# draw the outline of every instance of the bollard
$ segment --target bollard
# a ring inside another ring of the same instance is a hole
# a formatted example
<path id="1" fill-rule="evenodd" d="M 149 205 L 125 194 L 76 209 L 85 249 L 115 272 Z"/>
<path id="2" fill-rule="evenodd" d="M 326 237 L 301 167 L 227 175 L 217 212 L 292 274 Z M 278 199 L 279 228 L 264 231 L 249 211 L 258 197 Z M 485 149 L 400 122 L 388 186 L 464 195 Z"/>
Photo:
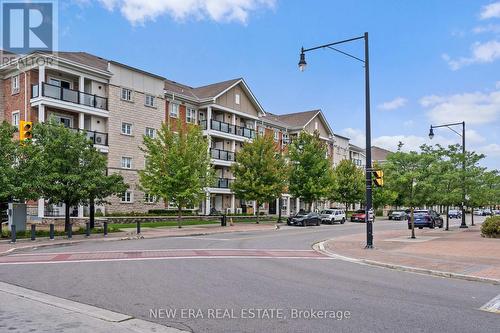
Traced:
<path id="1" fill-rule="evenodd" d="M 68 226 L 68 230 L 67 235 L 68 239 L 72 239 L 72 224 L 71 222 Z"/>
<path id="2" fill-rule="evenodd" d="M 11 243 L 16 243 L 16 227 L 13 223 L 11 226 Z"/>
<path id="3" fill-rule="evenodd" d="M 54 240 L 54 225 L 52 222 L 49 226 L 49 238 L 50 240 Z"/>
<path id="4" fill-rule="evenodd" d="M 108 232 L 108 224 L 105 220 L 105 222 L 103 222 L 103 232 L 104 236 L 107 236 Z"/>
<path id="5" fill-rule="evenodd" d="M 139 235 L 141 232 L 141 228 L 140 221 L 138 221 L 136 222 L 136 226 L 137 234 Z"/>
<path id="6" fill-rule="evenodd" d="M 88 237 L 90 236 L 90 223 L 88 222 L 86 222 L 86 231 L 85 236 Z"/>
<path id="7" fill-rule="evenodd" d="M 35 241 L 36 235 L 36 226 L 35 224 L 31 224 L 31 241 Z"/>

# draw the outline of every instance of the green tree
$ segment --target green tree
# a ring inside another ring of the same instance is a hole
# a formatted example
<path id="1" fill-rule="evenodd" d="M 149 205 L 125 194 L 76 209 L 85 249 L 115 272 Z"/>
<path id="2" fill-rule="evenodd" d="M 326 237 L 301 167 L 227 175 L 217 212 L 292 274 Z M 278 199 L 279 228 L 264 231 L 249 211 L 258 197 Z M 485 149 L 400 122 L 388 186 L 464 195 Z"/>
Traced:
<path id="1" fill-rule="evenodd" d="M 377 210 L 384 207 L 384 206 L 396 204 L 396 201 L 398 197 L 398 193 L 394 191 L 389 187 L 385 184 L 386 178 L 384 175 L 384 186 L 380 187 L 372 185 L 372 193 L 373 209 Z M 373 163 L 373 170 L 380 170 L 384 171 L 384 166 Z M 363 187 L 365 180 L 363 174 Z"/>
<path id="2" fill-rule="evenodd" d="M 432 185 L 428 180 L 429 174 L 429 167 L 433 161 L 433 157 L 428 154 L 420 154 L 414 151 L 406 152 L 402 152 L 402 145 L 400 145 L 398 151 L 387 156 L 387 161 L 384 166 L 385 172 L 384 178 L 387 179 L 387 186 L 393 191 L 397 192 L 402 203 L 411 208 L 411 237 L 415 239 L 414 220 L 413 212 L 415 208 L 428 203 L 429 193 L 433 192 Z"/>
<path id="3" fill-rule="evenodd" d="M 70 219 L 70 207 L 88 202 L 92 189 L 105 175 L 105 163 L 101 163 L 103 158 L 95 149 L 84 133 L 69 129 L 51 119 L 47 123 L 37 123 L 33 129 L 33 140 L 29 143 L 25 144 L 23 150 L 25 154 L 27 169 L 37 171 L 29 178 L 38 197 L 42 197 L 48 200 L 49 204 L 65 203 L 65 230 L 69 229 Z"/>
<path id="4" fill-rule="evenodd" d="M 260 205 L 263 202 L 269 202 L 280 197 L 286 188 L 287 178 L 287 174 L 286 165 L 281 153 L 276 149 L 273 138 L 269 136 L 259 136 L 249 143 L 245 143 L 236 156 L 236 163 L 231 167 L 235 180 L 231 187 L 237 197 L 246 200 L 255 200 L 257 209 L 257 223 L 259 223 Z"/>
<path id="5" fill-rule="evenodd" d="M 199 126 L 191 125 L 182 126 L 179 121 L 176 126 L 177 132 L 164 124 L 155 138 L 145 137 L 143 150 L 147 162 L 145 169 L 139 172 L 141 187 L 150 194 L 161 198 L 166 202 L 174 202 L 178 209 L 178 227 L 181 228 L 182 209 L 188 206 L 198 205 L 205 195 L 204 189 L 213 184 L 213 170 L 210 163 L 210 157 L 208 153 L 208 139 L 204 137 Z"/>
<path id="6" fill-rule="evenodd" d="M 289 148 L 288 156 L 290 161 L 289 176 L 289 191 L 293 196 L 302 198 L 308 205 L 310 209 L 312 203 L 321 198 L 329 196 L 332 186 L 332 168 L 330 160 L 327 157 L 327 148 L 325 143 L 320 140 L 318 133 L 312 134 L 305 132 L 301 132 L 297 139 L 293 140 Z"/>
<path id="7" fill-rule="evenodd" d="M 365 180 L 363 171 L 359 168 L 350 160 L 342 160 L 333 170 L 333 177 L 331 191 L 329 194 L 329 198 L 334 201 L 344 204 L 346 209 L 352 204 L 363 201 L 365 192 Z"/>
<path id="8" fill-rule="evenodd" d="M 13 141 L 13 136 L 16 128 L 4 121 L 0 126 L 0 201 L 9 200 L 16 196 L 16 192 L 18 188 L 19 184 L 16 184 L 17 163 L 17 159 L 19 142 Z"/>

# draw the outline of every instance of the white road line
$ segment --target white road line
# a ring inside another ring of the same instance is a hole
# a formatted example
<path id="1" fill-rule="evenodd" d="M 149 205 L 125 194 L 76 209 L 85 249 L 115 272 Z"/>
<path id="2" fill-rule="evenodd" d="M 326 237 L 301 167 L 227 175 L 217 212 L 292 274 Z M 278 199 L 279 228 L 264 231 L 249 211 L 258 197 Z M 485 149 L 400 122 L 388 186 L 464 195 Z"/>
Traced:
<path id="1" fill-rule="evenodd" d="M 318 260 L 331 260 L 336 259 L 331 257 L 304 257 L 298 256 L 294 257 L 282 256 L 182 256 L 178 257 L 164 257 L 142 258 L 123 258 L 101 259 L 78 260 L 58 261 L 48 261 L 26 262 L 8 262 L 0 263 L 0 266 L 7 265 L 25 265 L 48 264 L 82 263 L 104 262 L 125 261 L 139 261 L 162 260 L 194 259 L 295 259 Z"/>
<path id="2" fill-rule="evenodd" d="M 499 314 L 500 314 L 500 294 L 498 295 L 487 303 L 483 305 L 480 309 L 480 310 L 494 313 Z"/>

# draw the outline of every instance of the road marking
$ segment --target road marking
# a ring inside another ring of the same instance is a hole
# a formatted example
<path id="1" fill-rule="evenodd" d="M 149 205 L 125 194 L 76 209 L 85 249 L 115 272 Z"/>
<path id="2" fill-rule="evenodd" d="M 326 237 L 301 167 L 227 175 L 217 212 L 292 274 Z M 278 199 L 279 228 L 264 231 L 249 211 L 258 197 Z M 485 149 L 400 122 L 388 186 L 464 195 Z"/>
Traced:
<path id="1" fill-rule="evenodd" d="M 54 296 L 44 293 L 2 282 L 0 282 L 0 293 L 3 292 L 22 298 L 28 299 L 32 301 L 41 303 L 96 319 L 104 321 L 117 326 L 124 332 L 145 332 L 168 333 L 180 333 L 189 332 L 135 318 L 131 316 L 90 305 Z"/>
<path id="2" fill-rule="evenodd" d="M 500 294 L 494 298 L 480 308 L 480 310 L 494 313 L 499 314 L 500 314 Z"/>
<path id="3" fill-rule="evenodd" d="M 20 254 L 0 257 L 0 265 L 50 264 L 57 263 L 105 262 L 116 261 L 159 260 L 186 259 L 289 259 L 330 259 L 324 254 L 311 250 L 249 249 L 168 249 L 166 250 L 126 251 L 79 252 L 54 253 Z"/>

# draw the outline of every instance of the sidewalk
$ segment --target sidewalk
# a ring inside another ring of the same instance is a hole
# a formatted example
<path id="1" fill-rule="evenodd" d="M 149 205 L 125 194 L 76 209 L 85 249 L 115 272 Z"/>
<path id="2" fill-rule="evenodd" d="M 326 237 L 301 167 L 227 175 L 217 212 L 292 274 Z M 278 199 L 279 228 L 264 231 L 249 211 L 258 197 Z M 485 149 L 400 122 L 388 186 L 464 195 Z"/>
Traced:
<path id="1" fill-rule="evenodd" d="M 480 224 L 467 229 L 451 228 L 449 232 L 442 229 L 428 230 L 430 229 L 416 230 L 416 239 L 409 238 L 411 231 L 406 229 L 394 231 L 376 232 L 374 241 L 375 247 L 372 251 L 364 249 L 366 242 L 366 237 L 364 233 L 335 238 L 324 243 L 324 249 L 331 255 L 340 255 L 360 262 L 402 270 L 413 271 L 435 275 L 461 278 L 472 280 L 491 279 L 500 283 L 500 239 L 483 238 L 480 234 Z"/>
<path id="2" fill-rule="evenodd" d="M 275 228 L 275 223 L 267 222 L 261 222 L 260 224 L 250 223 L 236 223 L 232 226 L 223 227 L 217 224 L 212 224 L 185 226 L 181 228 L 173 227 L 141 228 L 140 238 L 157 238 L 168 237 L 191 236 L 238 232 L 256 231 L 265 230 L 271 230 Z M 138 238 L 135 232 L 135 228 L 127 228 L 126 231 L 120 232 L 110 233 L 105 237 L 101 234 L 92 234 L 88 239 L 83 235 L 73 235 L 72 241 L 60 236 L 52 241 L 47 238 L 38 238 L 34 242 L 28 238 L 22 239 L 18 239 L 14 245 L 7 239 L 0 240 L 0 255 L 4 255 L 12 252 L 18 249 L 25 249 L 37 247 L 42 247 L 67 244 L 75 244 L 83 242 L 98 242 L 124 240 Z"/>

